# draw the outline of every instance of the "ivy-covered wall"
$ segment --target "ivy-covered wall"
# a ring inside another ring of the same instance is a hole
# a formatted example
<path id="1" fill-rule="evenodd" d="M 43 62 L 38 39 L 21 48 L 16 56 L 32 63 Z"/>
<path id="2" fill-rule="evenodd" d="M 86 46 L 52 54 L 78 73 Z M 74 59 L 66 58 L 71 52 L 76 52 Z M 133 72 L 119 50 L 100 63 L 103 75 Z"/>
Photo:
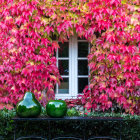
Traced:
<path id="1" fill-rule="evenodd" d="M 52 41 L 52 36 L 55 36 L 58 40 L 63 42 L 76 33 L 80 37 L 85 37 L 92 45 L 91 51 L 88 57 L 90 70 L 90 85 L 83 90 L 84 95 L 80 97 L 82 104 L 89 110 L 100 110 L 104 111 L 110 109 L 112 109 L 117 106 L 125 110 L 126 113 L 136 114 L 140 113 L 140 64 L 140 42 L 139 44 L 140 37 L 139 10 L 139 0 L 69 0 L 0 0 L 0 78 L 0 104 L 1 108 L 8 105 L 11 107 L 16 104 L 18 100 L 20 100 L 26 91 L 32 91 L 44 106 L 48 100 L 54 97 L 54 87 L 56 83 L 59 83 L 60 75 L 57 67 L 56 66 L 56 59 L 54 56 L 54 52 L 59 46 L 57 42 Z M 47 89 L 45 95 L 42 94 L 43 89 Z"/>

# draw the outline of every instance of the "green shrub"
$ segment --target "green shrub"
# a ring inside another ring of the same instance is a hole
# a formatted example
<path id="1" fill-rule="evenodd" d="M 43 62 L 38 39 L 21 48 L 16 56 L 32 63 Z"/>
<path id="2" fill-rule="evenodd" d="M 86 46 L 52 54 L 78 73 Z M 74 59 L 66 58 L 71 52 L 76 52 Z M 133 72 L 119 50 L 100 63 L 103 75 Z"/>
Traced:
<path id="1" fill-rule="evenodd" d="M 123 117 L 124 119 L 123 123 L 121 124 L 122 128 L 121 133 L 122 131 L 122 139 L 125 140 L 139 140 L 140 138 L 140 133 L 139 135 L 140 129 L 140 116 L 136 116 L 136 115 L 133 116 L 131 115 L 111 113 L 91 112 L 92 113 L 88 113 L 87 116 L 104 117 Z M 115 122 L 97 121 L 89 121 L 88 123 L 87 121 L 86 131 L 88 136 L 95 135 L 108 135 L 115 136 L 119 137 L 119 130 L 120 132 L 119 124 L 120 126 L 119 122 Z M 74 134 L 76 131 L 76 134 L 82 135 L 83 134 L 84 126 L 83 122 L 77 121 L 69 121 L 71 122 L 66 121 L 62 123 L 62 121 L 58 121 L 54 122 L 51 122 L 51 131 L 53 135 L 56 134 Z M 0 110 L 0 140 L 13 140 L 13 136 L 14 132 L 13 133 L 14 128 L 13 127 L 13 121 L 10 119 L 16 115 L 16 114 L 15 110 L 11 110 L 3 109 L 5 110 Z M 37 134 L 43 134 L 44 136 L 44 132 L 47 134 L 45 134 L 47 137 L 48 129 L 48 122 L 31 122 L 29 127 L 29 122 L 20 122 L 18 126 L 19 126 L 17 134 L 17 136 L 26 135 L 27 131 L 30 134 L 34 133 L 36 131 L 35 133 Z M 46 116 L 46 113 L 44 107 L 42 110 L 41 117 Z M 84 114 L 80 115 L 83 116 Z M 94 129 L 94 131 L 91 130 Z"/>
<path id="2" fill-rule="evenodd" d="M 13 121 L 10 119 L 16 115 L 16 114 L 15 110 L 7 110 L 6 108 L 2 110 L 0 110 L 0 139 L 5 139 L 10 140 L 13 136 L 13 124 L 12 126 Z"/>

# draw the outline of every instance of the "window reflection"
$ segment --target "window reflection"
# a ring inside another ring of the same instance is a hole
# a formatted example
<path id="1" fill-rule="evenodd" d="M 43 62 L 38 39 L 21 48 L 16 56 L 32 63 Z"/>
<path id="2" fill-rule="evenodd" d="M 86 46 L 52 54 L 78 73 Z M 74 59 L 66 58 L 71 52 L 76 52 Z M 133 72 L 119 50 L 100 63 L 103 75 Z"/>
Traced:
<path id="1" fill-rule="evenodd" d="M 88 85 L 88 78 L 78 78 L 78 93 L 82 93 L 84 88 L 85 88 L 86 85 Z"/>
<path id="2" fill-rule="evenodd" d="M 78 42 L 78 57 L 87 57 L 88 53 L 88 42 Z"/>
<path id="3" fill-rule="evenodd" d="M 78 60 L 78 75 L 88 75 L 88 60 Z"/>
<path id="4" fill-rule="evenodd" d="M 58 94 L 68 94 L 69 92 L 69 79 L 67 78 L 63 78 L 63 79 L 59 87 L 58 88 Z"/>
<path id="5" fill-rule="evenodd" d="M 60 75 L 68 75 L 69 74 L 68 61 L 69 60 L 60 60 L 59 59 L 58 64 Z"/>
<path id="6" fill-rule="evenodd" d="M 68 42 L 64 42 L 64 43 L 59 42 L 60 49 L 59 47 L 58 52 L 58 57 L 69 57 L 69 50 L 68 52 L 69 48 L 69 43 Z"/>

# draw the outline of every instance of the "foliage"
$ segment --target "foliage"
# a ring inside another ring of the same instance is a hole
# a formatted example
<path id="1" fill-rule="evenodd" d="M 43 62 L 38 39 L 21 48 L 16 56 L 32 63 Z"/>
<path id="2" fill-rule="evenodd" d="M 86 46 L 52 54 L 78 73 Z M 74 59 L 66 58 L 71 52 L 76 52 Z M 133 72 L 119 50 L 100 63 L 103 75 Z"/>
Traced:
<path id="1" fill-rule="evenodd" d="M 124 118 L 122 130 L 122 139 L 125 140 L 131 139 L 135 140 L 140 138 L 139 132 L 140 130 L 140 124 L 139 126 L 140 120 L 140 116 L 134 115 L 123 114 L 117 113 L 119 114 L 109 113 L 105 113 L 96 112 L 92 113 L 89 113 L 88 116 L 103 117 L 122 117 Z M 13 122 L 11 119 L 12 118 L 16 115 L 15 110 L 11 110 L 3 109 L 4 110 L 0 110 L 0 139 L 3 140 L 12 140 L 13 138 L 14 129 Z M 97 128 L 94 131 L 98 136 L 99 132 L 96 132 L 98 127 L 98 130 L 102 130 L 104 131 L 103 133 L 105 134 L 109 132 L 109 135 L 114 135 L 119 137 L 119 134 L 117 130 L 119 129 L 119 123 L 117 126 L 116 124 L 112 122 L 108 124 L 107 122 L 97 122 L 95 121 L 87 123 L 88 127 L 87 126 L 87 131 L 88 131 L 87 135 L 91 135 L 92 131 L 89 129 L 95 127 Z M 64 133 L 63 130 L 65 131 L 69 131 L 70 133 L 74 134 L 74 132 L 78 132 L 80 135 L 82 131 L 83 133 L 83 124 L 78 122 L 64 122 L 62 123 L 61 121 L 57 122 L 51 126 L 52 132 L 57 132 L 52 134 L 60 133 L 58 134 L 62 134 Z M 22 124 L 18 124 L 18 129 L 17 136 L 23 136 L 27 132 L 32 134 L 35 129 L 36 133 L 44 134 L 44 132 L 48 132 L 48 124 L 39 122 L 37 123 L 36 121 L 30 125 L 28 123 L 22 122 L 20 123 Z M 43 112 L 41 113 L 41 117 L 47 116 L 46 115 L 46 110 L 43 106 L 42 108 Z M 40 131 L 38 133 L 38 127 Z M 83 116 L 82 114 L 80 115 L 80 114 L 78 115 Z M 104 130 L 103 128 L 104 126 Z"/>
<path id="2" fill-rule="evenodd" d="M 16 2 L 9 1 L 5 2 L 4 6 L 0 4 L 0 7 L 3 6 L 3 9 L 0 14 L 0 47 L 1 49 L 0 56 L 0 102 L 3 103 L 16 104 L 18 100 L 20 100 L 23 96 L 26 91 L 30 91 L 34 93 L 40 101 L 45 105 L 47 99 L 54 98 L 53 89 L 56 82 L 59 82 L 60 75 L 56 66 L 56 59 L 53 55 L 58 46 L 56 43 L 49 40 L 47 33 L 43 33 L 46 24 L 43 21 L 43 15 L 45 16 L 38 5 L 38 2 L 25 0 L 26 1 L 14 1 Z M 40 93 L 46 88 L 46 96 Z"/>
<path id="3" fill-rule="evenodd" d="M 64 42 L 71 36 L 75 34 L 79 37 L 85 37 L 92 45 L 91 52 L 88 57 L 90 70 L 90 85 L 84 89 L 84 95 L 80 96 L 83 106 L 89 110 L 103 110 L 103 111 L 111 109 L 113 111 L 116 106 L 132 114 L 139 114 L 140 96 L 140 52 L 139 45 L 140 36 L 139 32 L 140 30 L 139 17 L 140 19 L 139 10 L 139 0 L 93 0 L 43 0 L 15 0 L 14 2 L 11 0 L 0 0 L 0 50 L 1 48 L 0 57 L 0 102 L 12 104 L 16 104 L 21 98 L 26 91 L 32 91 L 44 105 L 46 102 L 46 98 L 53 98 L 54 96 L 53 92 L 54 86 L 59 81 L 60 77 L 59 72 L 56 66 L 56 59 L 54 56 L 54 52 L 59 46 L 57 42 L 51 40 L 54 35 L 58 41 Z M 46 96 L 41 92 L 46 88 Z"/>
<path id="4" fill-rule="evenodd" d="M 79 116 L 80 114 L 81 113 L 77 111 L 76 108 L 73 107 L 73 108 L 67 110 L 67 116 L 71 116 L 69 117 L 74 116 Z"/>
<path id="5" fill-rule="evenodd" d="M 90 70 L 90 83 L 89 87 L 85 88 L 84 93 L 86 93 L 82 96 L 82 101 L 85 105 L 85 107 L 89 109 L 100 110 L 107 110 L 111 107 L 113 112 L 115 107 L 117 106 L 132 114 L 136 113 L 139 114 L 140 112 L 140 107 L 139 109 L 140 101 L 140 51 L 138 47 L 140 38 L 139 29 L 140 25 L 138 21 L 140 17 L 138 13 L 139 9 L 138 5 L 139 3 L 135 1 L 133 4 L 132 0 L 130 4 L 129 1 L 127 4 L 123 1 L 125 4 L 118 7 L 119 4 L 117 0 L 115 3 L 111 4 L 111 8 L 106 9 L 103 4 L 102 10 L 104 10 L 105 15 L 99 15 L 101 20 L 97 23 L 102 27 L 103 32 L 100 33 L 100 35 L 96 41 L 93 40 L 93 47 L 91 48 L 91 52 L 88 57 Z M 96 9 L 91 5 L 89 5 L 89 8 L 92 13 L 97 13 Z M 108 15 L 106 11 L 110 11 L 113 17 Z M 91 4 L 96 4 L 96 1 Z M 102 23 L 104 19 L 104 23 Z M 123 9 L 126 8 L 127 10 Z M 111 9 L 114 8 L 114 10 Z M 111 25 L 108 24 L 111 23 Z"/>
<path id="6" fill-rule="evenodd" d="M 88 111 L 86 108 L 85 111 L 80 114 L 80 116 L 96 117 L 110 117 L 123 118 L 123 120 L 128 120 L 126 121 L 130 120 L 128 121 L 135 120 L 140 120 L 140 116 L 136 115 L 132 115 L 123 113 L 110 113 L 96 112 L 88 112 Z"/>
<path id="7" fill-rule="evenodd" d="M 12 125 L 13 121 L 10 119 L 16 115 L 15 110 L 8 110 L 5 108 L 2 110 L 0 110 L 0 139 L 4 140 L 2 139 L 5 139 L 3 138 L 7 136 L 8 138 L 8 135 L 10 139 L 11 138 L 13 134 L 13 126 Z"/>

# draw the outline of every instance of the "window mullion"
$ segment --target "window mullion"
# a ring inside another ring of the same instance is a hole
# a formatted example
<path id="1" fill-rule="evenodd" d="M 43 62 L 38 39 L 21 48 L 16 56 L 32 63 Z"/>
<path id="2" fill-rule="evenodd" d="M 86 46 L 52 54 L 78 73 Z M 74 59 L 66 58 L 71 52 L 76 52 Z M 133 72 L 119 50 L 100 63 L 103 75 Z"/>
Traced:
<path id="1" fill-rule="evenodd" d="M 77 79 L 78 68 L 77 65 L 77 56 L 78 52 L 76 51 L 78 50 L 77 47 L 78 49 L 77 42 L 77 36 L 76 35 L 72 37 L 72 47 L 71 45 L 72 49 L 72 57 L 71 55 L 72 61 L 71 60 L 72 64 L 71 63 L 72 70 L 72 76 L 71 74 L 72 79 L 71 84 L 72 82 L 72 88 L 71 86 L 72 90 L 72 97 L 76 97 L 78 92 L 78 86 L 77 82 L 78 84 Z"/>
<path id="2" fill-rule="evenodd" d="M 71 66 L 72 62 L 71 58 L 72 60 L 72 39 L 70 37 L 69 42 L 69 94 L 71 97 L 72 89 L 72 67 Z"/>
<path id="3" fill-rule="evenodd" d="M 57 47 L 56 56 L 57 61 L 56 64 L 58 68 L 58 49 Z M 56 94 L 58 94 L 58 84 L 56 84 Z"/>

